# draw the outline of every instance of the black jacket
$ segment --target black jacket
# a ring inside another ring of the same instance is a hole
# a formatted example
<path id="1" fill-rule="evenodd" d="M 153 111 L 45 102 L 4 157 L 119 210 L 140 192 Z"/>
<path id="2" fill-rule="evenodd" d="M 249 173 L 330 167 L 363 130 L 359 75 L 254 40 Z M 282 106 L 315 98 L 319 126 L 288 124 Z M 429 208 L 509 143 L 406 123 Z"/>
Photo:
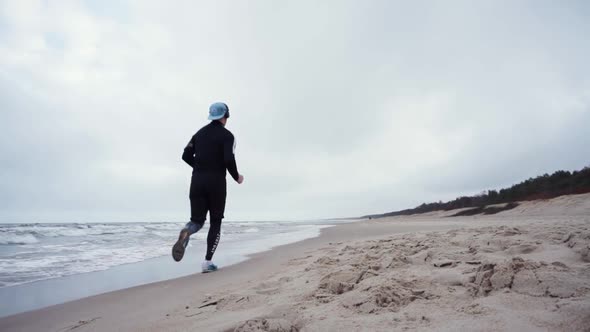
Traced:
<path id="1" fill-rule="evenodd" d="M 221 122 L 217 121 L 213 121 L 202 128 L 193 136 L 184 150 L 182 158 L 185 162 L 193 168 L 193 175 L 209 173 L 221 173 L 225 176 L 227 170 L 235 181 L 238 181 L 239 175 L 234 155 L 235 145 L 235 140 L 233 134 L 223 126 Z"/>

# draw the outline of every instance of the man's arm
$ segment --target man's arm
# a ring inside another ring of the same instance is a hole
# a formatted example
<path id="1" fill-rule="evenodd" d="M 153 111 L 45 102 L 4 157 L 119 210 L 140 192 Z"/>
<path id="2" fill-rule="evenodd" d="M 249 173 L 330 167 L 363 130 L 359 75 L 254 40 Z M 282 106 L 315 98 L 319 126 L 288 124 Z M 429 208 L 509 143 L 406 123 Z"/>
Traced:
<path id="1" fill-rule="evenodd" d="M 182 155 L 182 159 L 190 166 L 194 168 L 195 166 L 195 149 L 193 141 L 194 141 L 194 135 L 184 149 L 184 151 Z"/>
<path id="2" fill-rule="evenodd" d="M 223 148 L 224 150 L 224 159 L 226 167 L 228 171 L 232 177 L 236 182 L 240 182 L 239 181 L 240 176 L 238 172 L 234 153 L 235 147 L 235 140 L 234 135 L 230 133 L 225 139 Z"/>

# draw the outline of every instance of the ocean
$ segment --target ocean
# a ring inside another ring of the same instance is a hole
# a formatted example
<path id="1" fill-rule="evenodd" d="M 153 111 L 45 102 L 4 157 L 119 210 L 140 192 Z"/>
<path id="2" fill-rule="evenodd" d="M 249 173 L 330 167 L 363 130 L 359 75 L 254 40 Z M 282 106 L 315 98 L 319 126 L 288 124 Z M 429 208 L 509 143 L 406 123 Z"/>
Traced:
<path id="1" fill-rule="evenodd" d="M 185 223 L 160 222 L 156 223 L 46 223 L 24 224 L 0 224 L 0 317 L 97 294 L 200 272 L 200 264 L 204 258 L 208 225 L 192 236 L 183 261 L 176 263 L 171 259 L 171 248 Z M 221 240 L 213 260 L 221 267 L 237 263 L 246 259 L 248 255 L 268 250 L 274 247 L 318 236 L 321 229 L 344 221 L 251 222 L 241 222 L 223 221 Z"/>

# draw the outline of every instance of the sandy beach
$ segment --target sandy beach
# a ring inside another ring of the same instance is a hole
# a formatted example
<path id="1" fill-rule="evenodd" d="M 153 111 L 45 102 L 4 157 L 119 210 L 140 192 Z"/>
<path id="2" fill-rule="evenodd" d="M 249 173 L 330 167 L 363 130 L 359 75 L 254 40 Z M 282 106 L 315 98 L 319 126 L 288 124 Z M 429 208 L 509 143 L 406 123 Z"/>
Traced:
<path id="1" fill-rule="evenodd" d="M 590 15 L 590 1 L 200 1 L 0 0 L 0 332 L 181 332 L 533 331 L 590 331 Z"/>
<path id="2" fill-rule="evenodd" d="M 590 331 L 590 194 L 523 203 L 515 209 L 488 216 L 446 217 L 454 211 L 369 220 L 323 229 L 319 237 L 279 247 L 253 256 L 246 262 L 226 267 L 215 273 L 194 275 L 113 292 L 0 319 L 0 331 L 398 331 L 409 330 L 432 331 Z"/>

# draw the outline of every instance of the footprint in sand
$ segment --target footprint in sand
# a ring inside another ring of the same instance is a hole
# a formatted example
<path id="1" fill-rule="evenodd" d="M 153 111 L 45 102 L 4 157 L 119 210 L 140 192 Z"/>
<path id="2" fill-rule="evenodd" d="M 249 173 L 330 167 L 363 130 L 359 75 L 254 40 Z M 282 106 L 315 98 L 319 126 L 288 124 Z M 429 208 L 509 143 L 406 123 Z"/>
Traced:
<path id="1" fill-rule="evenodd" d="M 231 331 L 236 332 L 254 332 L 258 331 L 277 332 L 298 332 L 299 328 L 284 319 L 275 319 L 269 318 L 267 319 L 261 318 L 255 319 L 248 320 L 238 325 L 235 329 L 226 331 L 227 332 Z"/>
<path id="2" fill-rule="evenodd" d="M 411 282 L 403 282 L 393 279 L 378 278 L 364 284 L 363 287 L 346 294 L 343 297 L 340 301 L 344 307 L 351 309 L 359 313 L 371 314 L 383 311 L 396 312 L 417 299 L 431 297 L 423 290 L 418 290 L 414 289 L 416 285 Z"/>
<path id="3" fill-rule="evenodd" d="M 538 249 L 538 246 L 533 244 L 519 244 L 521 245 L 516 245 L 511 247 L 506 250 L 507 253 L 512 255 L 523 254 L 527 254 L 533 252 Z"/>

